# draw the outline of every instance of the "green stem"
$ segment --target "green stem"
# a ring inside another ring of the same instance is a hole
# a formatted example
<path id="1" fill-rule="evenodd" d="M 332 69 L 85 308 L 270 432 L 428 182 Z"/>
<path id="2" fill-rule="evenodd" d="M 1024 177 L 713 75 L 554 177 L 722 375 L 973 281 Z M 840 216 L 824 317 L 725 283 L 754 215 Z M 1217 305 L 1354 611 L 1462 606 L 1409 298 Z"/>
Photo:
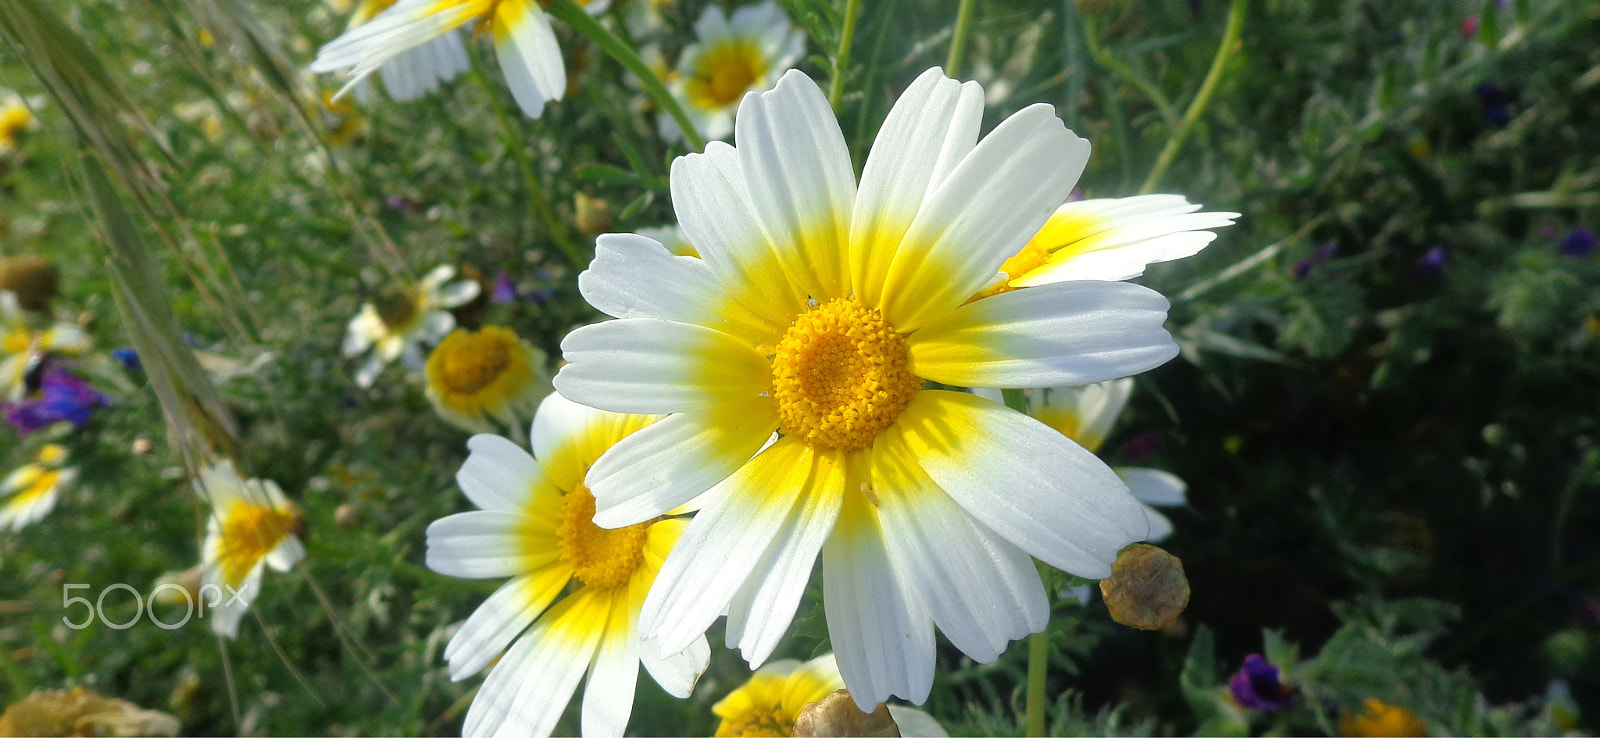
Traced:
<path id="1" fill-rule="evenodd" d="M 1046 675 L 1048 663 L 1049 639 L 1047 630 L 1029 635 L 1029 655 L 1026 694 L 1025 735 L 1031 737 L 1041 737 L 1046 735 L 1045 703 L 1046 699 Z"/>
<path id="2" fill-rule="evenodd" d="M 859 0 L 847 0 L 844 16 L 844 25 L 841 31 L 838 51 L 833 61 L 832 76 L 828 98 L 831 106 L 837 114 L 839 100 L 842 95 L 859 12 Z"/>
<path id="3" fill-rule="evenodd" d="M 588 267 L 588 262 L 568 235 L 562 223 L 547 200 L 536 170 L 523 145 L 522 135 L 506 108 L 498 90 L 490 83 L 477 59 L 473 59 L 472 74 L 475 80 L 488 94 L 492 109 L 503 133 L 505 145 L 518 165 L 531 201 L 549 236 L 572 263 L 580 270 Z"/>
<path id="4" fill-rule="evenodd" d="M 1232 0 L 1225 34 L 1200 89 L 1188 108 L 1178 127 L 1174 130 L 1141 188 L 1139 194 L 1147 194 L 1155 190 L 1165 173 L 1179 153 L 1186 138 L 1204 112 L 1221 81 L 1227 63 L 1238 43 L 1242 28 L 1248 0 Z"/>
<path id="5" fill-rule="evenodd" d="M 960 72 L 962 61 L 965 56 L 967 40 L 969 35 L 973 10 L 975 4 L 974 0 L 960 0 L 950 50 L 945 69 L 946 75 L 953 78 L 958 77 Z"/>
<path id="6" fill-rule="evenodd" d="M 703 151 L 706 143 L 680 105 L 657 76 L 629 45 L 592 17 L 572 0 L 554 0 L 547 7 L 549 12 L 588 38 L 635 76 L 658 105 L 669 114 L 678 125 L 691 149 L 696 152 Z"/>

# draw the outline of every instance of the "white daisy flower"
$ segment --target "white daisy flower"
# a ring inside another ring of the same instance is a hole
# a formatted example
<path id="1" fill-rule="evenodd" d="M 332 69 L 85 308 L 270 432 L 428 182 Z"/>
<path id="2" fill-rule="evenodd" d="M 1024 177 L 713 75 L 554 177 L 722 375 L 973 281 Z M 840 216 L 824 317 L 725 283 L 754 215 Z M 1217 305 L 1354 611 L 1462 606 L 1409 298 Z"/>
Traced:
<path id="1" fill-rule="evenodd" d="M 1133 388 L 1133 380 L 1126 378 L 1080 387 L 1069 386 L 1027 390 L 1028 414 L 1061 433 L 1092 453 L 1098 453 L 1127 404 Z M 1187 484 L 1170 472 L 1140 467 L 1114 467 L 1115 471 L 1129 487 L 1132 493 L 1143 505 L 1150 524 L 1150 530 L 1146 542 L 1157 543 L 1170 536 L 1174 529 L 1169 519 L 1155 507 L 1180 507 L 1186 504 Z M 974 389 L 974 394 L 1004 404 L 1002 391 L 995 389 Z"/>
<path id="2" fill-rule="evenodd" d="M 15 401 L 26 395 L 26 376 L 28 367 L 36 354 L 45 352 L 79 354 L 89 348 L 91 342 L 86 332 L 76 324 L 65 321 L 56 321 L 49 328 L 37 329 L 20 306 L 16 293 L 0 290 L 0 399 Z"/>
<path id="3" fill-rule="evenodd" d="M 372 302 L 365 303 L 358 314 L 349 324 L 342 348 L 344 356 L 351 358 L 372 349 L 372 355 L 357 373 L 357 385 L 370 388 L 385 366 L 400 357 L 409 369 L 421 372 L 426 365 L 421 346 L 436 344 L 455 328 L 454 318 L 447 310 L 464 304 L 476 298 L 481 288 L 475 280 L 450 281 L 455 274 L 454 268 L 446 265 L 437 267 L 406 293 L 390 299 L 381 307 Z"/>
<path id="4" fill-rule="evenodd" d="M 1169 303 L 1150 289 L 1122 282 L 1072 281 L 971 300 L 1064 202 L 1088 159 L 1089 144 L 1066 129 L 1049 105 L 1025 107 L 978 141 L 984 99 L 979 84 L 958 82 L 931 68 L 901 96 L 880 130 L 858 187 L 842 132 L 820 88 L 800 71 L 787 72 L 772 91 L 745 96 L 734 125 L 738 148 L 719 143 L 673 162 L 671 187 L 678 223 L 702 258 L 673 256 L 658 243 L 635 235 L 604 235 L 579 287 L 590 304 L 620 319 L 578 328 L 565 339 L 556 389 L 576 401 L 617 412 L 671 414 L 613 447 L 587 474 L 601 526 L 622 526 L 649 520 L 705 492 L 701 509 L 668 559 L 641 614 L 640 632 L 663 653 L 685 648 L 726 611 L 727 637 L 753 665 L 763 663 L 787 631 L 818 554 L 823 558 L 824 608 L 842 675 L 858 705 L 869 708 L 895 694 L 918 704 L 928 696 L 934 672 L 934 626 L 979 662 L 994 661 L 1010 641 L 1045 628 L 1050 609 L 1031 555 L 1081 577 L 1104 578 L 1120 548 L 1147 536 L 1146 514 L 1119 477 L 1097 458 L 1039 421 L 972 395 L 924 384 L 1023 388 L 1099 382 L 1152 369 L 1178 353 L 1163 324 Z"/>
<path id="5" fill-rule="evenodd" d="M 352 77 L 339 94 L 345 93 L 377 70 L 473 21 L 492 36 L 504 76 L 517 103 L 528 116 L 538 118 L 547 102 L 562 99 L 567 83 L 564 61 L 549 16 L 537 0 L 401 0 L 323 47 L 309 69 L 319 73 L 349 68 Z M 447 59 L 434 59 L 427 68 L 435 71 L 452 66 Z"/>
<path id="6" fill-rule="evenodd" d="M 0 532 L 9 529 L 14 532 L 40 520 L 52 511 L 60 495 L 75 479 L 78 473 L 76 468 L 63 468 L 68 456 L 67 448 L 57 444 L 47 444 L 39 448 L 32 462 L 16 469 L 0 481 L 0 498 L 5 498 L 0 505 Z"/>
<path id="7" fill-rule="evenodd" d="M 684 49 L 669 89 L 697 130 L 708 139 L 723 139 L 734 130 L 734 114 L 745 93 L 767 90 L 804 53 L 804 34 L 792 28 L 788 18 L 776 0 L 767 0 L 759 4 L 737 9 L 730 19 L 717 4 L 708 5 L 695 26 L 697 41 Z M 663 114 L 658 118 L 661 134 L 670 140 L 682 140 L 682 132 L 670 116 Z"/>
<path id="8" fill-rule="evenodd" d="M 511 330 L 497 326 L 485 326 L 476 331 L 459 328 L 451 332 L 429 356 L 425 370 L 426 395 L 438 414 L 453 425 L 473 433 L 491 433 L 497 430 L 495 423 L 517 430 L 532 417 L 542 398 L 550 393 L 550 374 L 546 354 L 521 339 Z"/>
<path id="9" fill-rule="evenodd" d="M 1014 289 L 1071 280 L 1128 280 L 1142 275 L 1149 264 L 1192 256 L 1204 248 L 1218 235 L 1206 229 L 1229 226 L 1239 214 L 1230 212 L 1196 212 L 1202 207 L 1179 195 L 1145 195 L 1124 198 L 1081 200 L 1062 204 L 1029 242 L 1000 266 L 1001 277 L 980 294 L 986 296 Z"/>
<path id="10" fill-rule="evenodd" d="M 378 69 L 388 96 L 397 101 L 408 101 L 436 91 L 442 83 L 449 81 L 470 68 L 470 61 L 458 31 L 449 30 L 411 50 L 400 54 Z M 350 19 L 347 28 L 347 33 L 373 20 L 377 15 L 393 6 L 397 0 L 361 0 Z M 366 83 L 355 86 L 355 96 L 366 103 L 370 95 Z M 325 71 L 313 65 L 313 71 Z"/>
<path id="11" fill-rule="evenodd" d="M 667 555 L 688 523 L 681 518 L 655 519 L 608 531 L 593 524 L 594 499 L 583 483 L 584 472 L 611 446 L 654 421 L 655 417 L 606 413 L 551 394 L 541 404 L 531 427 L 532 455 L 504 437 L 484 434 L 469 439 L 470 456 L 456 476 L 461 489 L 479 509 L 436 520 L 427 530 L 427 566 L 440 573 L 469 579 L 511 577 L 472 614 L 447 646 L 445 654 L 453 680 L 468 679 L 505 653 L 489 673 L 466 715 L 465 736 L 549 736 L 587 671 L 580 729 L 585 736 L 622 735 L 630 717 L 638 670 L 641 664 L 670 695 L 687 697 L 710 658 L 704 636 L 689 639 L 683 648 L 664 657 L 638 643 L 636 625 L 644 598 Z"/>
<path id="12" fill-rule="evenodd" d="M 271 480 L 244 479 L 230 461 L 223 461 L 203 470 L 195 485 L 196 493 L 212 505 L 202 557 L 202 592 L 214 633 L 231 639 L 236 637 L 240 620 L 260 592 L 263 566 L 285 573 L 304 557 L 305 551 L 295 532 L 301 525 L 300 511 Z"/>

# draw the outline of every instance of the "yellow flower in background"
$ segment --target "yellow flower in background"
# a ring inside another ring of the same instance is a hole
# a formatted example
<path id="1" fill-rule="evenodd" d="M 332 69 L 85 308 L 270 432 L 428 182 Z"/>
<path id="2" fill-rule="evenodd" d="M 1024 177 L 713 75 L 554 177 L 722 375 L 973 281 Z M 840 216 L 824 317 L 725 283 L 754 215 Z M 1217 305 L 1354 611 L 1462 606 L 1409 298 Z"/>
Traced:
<path id="1" fill-rule="evenodd" d="M 63 468 L 69 456 L 66 448 L 57 444 L 46 444 L 37 451 L 32 462 L 16 469 L 0 481 L 0 524 L 0 532 L 9 529 L 14 532 L 40 520 L 52 511 L 60 495 L 77 477 L 77 468 Z"/>
<path id="2" fill-rule="evenodd" d="M 8 291 L 0 291 L 0 400 L 20 400 L 26 393 L 26 377 L 28 366 L 36 354 L 44 352 L 79 354 L 90 347 L 89 336 L 78 325 L 64 321 L 56 321 L 46 328 L 37 328 L 33 319 L 23 310 L 15 293 Z"/>
<path id="3" fill-rule="evenodd" d="M 491 433 L 496 431 L 491 419 L 519 433 L 522 426 L 531 419 L 542 398 L 550 393 L 547 357 L 507 328 L 486 326 L 477 331 L 458 328 L 448 335 L 429 356 L 425 370 L 427 396 L 438 414 L 449 422 L 469 432 Z"/>
<path id="4" fill-rule="evenodd" d="M 793 736 L 796 721 L 805 707 L 845 687 L 834 656 L 831 652 L 806 662 L 790 659 L 774 661 L 756 670 L 746 683 L 735 689 L 711 708 L 721 720 L 715 734 L 719 738 L 741 736 Z M 948 735 L 932 717 L 921 711 L 898 705 L 889 705 L 888 709 L 902 736 L 940 737 Z"/>
<path id="5" fill-rule="evenodd" d="M 471 453 L 456 477 L 462 490 L 478 509 L 437 520 L 427 528 L 427 566 L 443 574 L 472 579 L 511 577 L 467 619 L 444 651 L 453 681 L 469 678 L 499 657 L 470 706 L 463 730 L 465 736 L 549 736 L 587 671 L 580 729 L 585 736 L 622 735 L 630 718 L 640 662 L 668 694 L 686 698 L 709 661 L 709 648 L 702 635 L 678 653 L 662 656 L 638 643 L 635 626 L 642 603 L 664 560 L 688 523 L 682 519 L 657 519 L 610 531 L 593 524 L 594 499 L 582 481 L 585 472 L 606 449 L 656 420 L 648 416 L 609 413 L 581 406 L 553 393 L 542 402 L 531 425 L 532 455 L 511 441 L 495 435 L 476 435 L 467 442 Z"/>
<path id="6" fill-rule="evenodd" d="M 400 54 L 381 66 L 378 71 L 387 94 L 396 101 L 408 101 L 436 91 L 443 84 L 470 68 L 470 61 L 458 31 L 450 30 L 413 49 Z M 395 4 L 395 0 L 360 0 L 349 20 L 347 32 L 361 27 Z M 368 84 L 360 84 L 355 87 L 355 96 L 363 103 L 369 102 L 370 93 Z M 324 71 L 314 67 L 312 71 Z"/>
<path id="7" fill-rule="evenodd" d="M 1366 698 L 1360 711 L 1346 711 L 1339 721 L 1340 733 L 1344 736 L 1368 738 L 1400 738 L 1429 735 L 1427 725 L 1416 714 L 1405 708 L 1386 703 L 1376 698 Z"/>
<path id="8" fill-rule="evenodd" d="M 0 91 L 0 155 L 7 154 L 17 149 L 24 134 L 38 124 L 30 108 L 22 98 L 11 91 Z"/>
<path id="9" fill-rule="evenodd" d="M 739 8 L 729 18 L 718 4 L 708 5 L 695 26 L 696 41 L 684 49 L 669 88 L 696 129 L 708 139 L 723 139 L 734 130 L 734 114 L 745 93 L 765 91 L 800 58 L 804 51 L 804 34 L 791 28 L 790 20 L 776 0 L 767 0 L 761 4 Z M 682 133 L 669 115 L 661 114 L 659 125 L 662 135 L 670 140 L 682 140 Z"/>
<path id="10" fill-rule="evenodd" d="M 1191 256 L 1206 247 L 1217 235 L 1207 229 L 1229 226 L 1239 214 L 1228 212 L 1194 212 L 1201 208 L 1178 195 L 1148 195 L 1122 198 L 1073 201 L 1061 205 L 1025 245 L 1002 264 L 997 281 L 979 293 L 983 297 L 1019 288 L 1072 280 L 1126 280 L 1142 275 L 1149 264 Z"/>
<path id="11" fill-rule="evenodd" d="M 194 486 L 197 494 L 212 503 L 207 535 L 202 547 L 202 594 L 214 633 L 229 638 L 236 638 L 240 619 L 259 594 L 264 565 L 285 573 L 304 557 L 304 548 L 296 533 L 301 523 L 300 511 L 272 480 L 244 479 L 230 461 L 222 461 L 203 470 Z"/>
<path id="12" fill-rule="evenodd" d="M 1121 282 L 1067 281 L 970 302 L 1066 199 L 1090 154 L 1088 142 L 1069 132 L 1049 105 L 1032 105 L 1007 118 L 979 142 L 983 90 L 930 69 L 901 95 L 881 128 L 858 185 L 843 135 L 820 87 L 793 69 L 770 91 L 745 96 L 735 121 L 737 148 L 718 142 L 673 162 L 669 183 L 678 223 L 701 258 L 674 256 L 658 242 L 632 234 L 603 235 L 579 288 L 590 304 L 619 319 L 581 327 L 566 336 L 556 389 L 575 401 L 616 412 L 670 414 L 606 452 L 585 477 L 597 501 L 596 523 L 612 528 L 651 520 L 697 497 L 703 502 L 644 605 L 639 630 L 663 654 L 685 648 L 726 612 L 727 641 L 759 667 L 786 633 L 820 554 L 828 629 L 853 700 L 870 707 L 894 695 L 920 703 L 933 686 L 936 626 L 961 650 L 982 663 L 997 659 L 1011 641 L 1046 627 L 1050 607 L 1032 557 L 1083 577 L 1102 578 L 1122 546 L 1147 536 L 1148 518 L 1123 481 L 1096 457 L 1034 419 L 975 396 L 928 385 L 1031 387 L 1100 382 L 1155 368 L 1178 353 L 1163 325 L 1169 303 L 1153 290 Z"/>
<path id="13" fill-rule="evenodd" d="M 1027 390 L 1027 413 L 1072 440 L 1089 452 L 1097 454 L 1126 406 L 1134 385 L 1131 377 L 1081 387 L 1067 386 Z M 1138 467 L 1113 467 L 1135 496 L 1143 505 L 1151 527 L 1145 541 L 1158 542 L 1171 535 L 1174 525 L 1156 507 L 1176 507 L 1186 504 L 1187 484 L 1173 474 L 1161 470 Z M 1003 392 L 993 389 L 975 389 L 973 393 L 1004 405 Z"/>
<path id="14" fill-rule="evenodd" d="M 445 265 L 436 268 L 413 287 L 375 302 L 365 303 L 356 317 L 350 322 L 342 348 L 344 356 L 352 357 L 371 350 L 372 355 L 357 373 L 357 384 L 363 388 L 370 387 L 386 365 L 399 357 L 413 371 L 422 371 L 425 366 L 421 345 L 435 344 L 455 328 L 454 318 L 447 310 L 464 304 L 476 298 L 481 288 L 475 280 L 450 281 L 455 275 L 455 268 Z"/>
<path id="15" fill-rule="evenodd" d="M 492 36 L 503 73 L 515 100 L 527 116 L 539 118 L 547 101 L 561 100 L 568 83 L 562 54 L 548 14 L 537 0 L 400 0 L 362 24 L 356 25 L 322 48 L 309 69 L 319 73 L 350 69 L 351 79 L 338 93 L 342 95 L 382 68 L 398 63 L 415 87 L 433 74 L 434 87 L 442 70 L 454 68 L 458 60 L 430 45 L 470 22 Z M 384 77 L 386 87 L 395 94 L 389 75 Z M 459 60 L 460 69 L 466 69 L 464 52 Z"/>

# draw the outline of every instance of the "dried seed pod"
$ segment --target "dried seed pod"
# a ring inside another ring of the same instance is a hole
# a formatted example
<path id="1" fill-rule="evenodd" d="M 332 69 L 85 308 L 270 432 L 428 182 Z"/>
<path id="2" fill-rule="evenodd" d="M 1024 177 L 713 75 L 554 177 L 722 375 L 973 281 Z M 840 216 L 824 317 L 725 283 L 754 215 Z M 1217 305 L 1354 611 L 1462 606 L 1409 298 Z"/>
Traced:
<path id="1" fill-rule="evenodd" d="M 867 713 L 861 711 L 847 690 L 838 690 L 822 700 L 810 704 L 803 708 L 795 721 L 793 735 L 797 737 L 824 736 L 850 736 L 898 738 L 901 734 L 885 705 L 879 704 L 873 712 Z"/>
<path id="2" fill-rule="evenodd" d="M 1145 544 L 1134 544 L 1122 550 L 1112 567 L 1111 577 L 1100 581 L 1102 595 L 1114 620 L 1130 627 L 1147 630 L 1156 630 L 1170 626 L 1177 621 L 1189 602 L 1190 590 L 1180 559 L 1158 547 Z"/>
<path id="3" fill-rule="evenodd" d="M 51 300 L 59 294 L 60 272 L 51 260 L 35 255 L 21 255 L 0 259 L 0 290 L 10 291 L 16 294 L 20 306 L 27 310 L 41 311 L 47 308 Z"/>

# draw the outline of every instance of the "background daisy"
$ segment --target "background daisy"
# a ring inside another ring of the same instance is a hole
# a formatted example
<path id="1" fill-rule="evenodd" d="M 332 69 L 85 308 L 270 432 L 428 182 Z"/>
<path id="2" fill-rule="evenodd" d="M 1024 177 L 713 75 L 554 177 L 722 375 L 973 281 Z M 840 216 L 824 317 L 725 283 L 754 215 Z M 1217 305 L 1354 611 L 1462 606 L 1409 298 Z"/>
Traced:
<path id="1" fill-rule="evenodd" d="M 202 550 L 202 596 L 213 632 L 231 639 L 237 636 L 240 619 L 259 595 L 264 566 L 285 573 L 305 556 L 304 547 L 295 532 L 301 524 L 300 509 L 287 499 L 276 483 L 270 480 L 244 479 L 228 459 L 204 469 L 195 484 L 196 493 L 211 503 L 212 509 Z"/>
<path id="2" fill-rule="evenodd" d="M 804 51 L 804 35 L 793 28 L 783 8 L 773 0 L 737 9 L 729 18 L 718 4 L 708 4 L 695 25 L 696 41 L 684 48 L 669 88 L 699 132 L 709 139 L 721 139 L 733 132 L 733 120 L 740 101 L 746 93 L 766 90 L 801 57 Z M 682 132 L 669 115 L 661 114 L 658 119 L 662 136 L 682 140 Z"/>

